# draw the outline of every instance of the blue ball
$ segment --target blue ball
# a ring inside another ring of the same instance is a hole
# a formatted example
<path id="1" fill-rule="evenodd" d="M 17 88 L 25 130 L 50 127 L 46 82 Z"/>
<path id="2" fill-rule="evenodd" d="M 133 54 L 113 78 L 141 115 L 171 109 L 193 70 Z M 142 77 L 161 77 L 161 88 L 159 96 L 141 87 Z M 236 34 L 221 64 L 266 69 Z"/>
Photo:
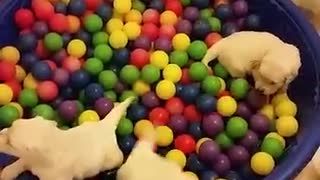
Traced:
<path id="1" fill-rule="evenodd" d="M 212 32 L 211 29 L 211 28 L 208 21 L 204 19 L 199 19 L 201 20 L 197 20 L 193 25 L 192 32 L 192 36 L 197 39 L 204 39 L 206 38 L 208 34 Z"/>
<path id="2" fill-rule="evenodd" d="M 154 9 L 155 9 L 160 13 L 164 11 L 165 7 L 165 5 L 163 1 L 156 0 L 152 0 L 149 5 L 149 8 Z"/>
<path id="3" fill-rule="evenodd" d="M 35 63 L 31 70 L 32 76 L 37 80 L 41 81 L 50 80 L 52 78 L 53 74 L 53 72 L 49 65 L 45 62 L 41 61 Z"/>
<path id="4" fill-rule="evenodd" d="M 130 51 L 126 48 L 122 48 L 120 49 L 114 50 L 113 54 L 114 52 L 112 59 L 113 57 L 112 61 L 114 64 L 120 67 L 124 67 L 123 66 L 129 63 L 130 53 Z"/>
<path id="5" fill-rule="evenodd" d="M 190 154 L 187 160 L 187 169 L 198 174 L 199 173 L 205 170 L 205 165 L 201 162 L 196 154 Z"/>
<path id="6" fill-rule="evenodd" d="M 245 20 L 244 25 L 245 23 L 245 28 L 248 30 L 257 30 L 259 29 L 261 25 L 261 21 L 260 16 L 253 14 L 249 15 Z"/>
<path id="7" fill-rule="evenodd" d="M 35 64 L 39 61 L 39 57 L 36 54 L 32 53 L 26 53 L 22 55 L 21 60 L 21 64 L 24 69 L 28 71 L 32 71 L 31 70 L 34 65 Z"/>
<path id="8" fill-rule="evenodd" d="M 64 87 L 60 89 L 60 96 L 65 100 L 69 99 L 73 99 L 77 97 L 77 93 L 76 92 L 72 87 L 68 86 L 66 87 Z"/>
<path id="9" fill-rule="evenodd" d="M 183 85 L 179 83 L 177 84 L 176 85 L 176 95 L 179 96 L 180 96 L 181 92 L 182 92 L 183 86 Z"/>
<path id="10" fill-rule="evenodd" d="M 56 97 L 58 98 L 54 98 L 56 99 L 54 100 L 50 103 L 53 108 L 56 109 L 58 108 L 60 104 L 64 101 L 64 98 L 60 97 Z"/>
<path id="11" fill-rule="evenodd" d="M 64 3 L 59 1 L 54 4 L 55 12 L 58 13 L 66 14 L 67 12 L 67 7 L 66 3 Z"/>
<path id="12" fill-rule="evenodd" d="M 83 41 L 87 46 L 91 45 L 91 41 L 92 39 L 90 33 L 89 33 L 82 29 L 80 29 L 76 34 L 75 36 L 77 36 L 75 37 Z"/>
<path id="13" fill-rule="evenodd" d="M 100 84 L 94 83 L 90 84 L 85 88 L 84 94 L 86 98 L 88 101 L 88 102 L 92 103 L 96 101 L 98 99 L 102 97 L 104 97 L 104 91 L 103 87 Z"/>
<path id="14" fill-rule="evenodd" d="M 11 164 L 17 160 L 17 158 L 13 156 L 7 154 L 1 153 L 0 154 L 0 167 L 1 169 Z"/>
<path id="15" fill-rule="evenodd" d="M 200 90 L 199 86 L 198 86 L 195 84 L 190 84 L 192 85 L 188 85 L 184 86 L 179 96 L 180 96 L 183 101 L 188 104 L 194 103 L 199 95 L 200 94 Z"/>
<path id="16" fill-rule="evenodd" d="M 82 70 L 78 70 L 74 72 L 71 75 L 70 79 L 71 87 L 78 90 L 82 89 L 88 85 L 90 81 L 90 76 L 86 71 Z"/>
<path id="17" fill-rule="evenodd" d="M 69 14 L 76 15 L 76 16 L 80 16 L 84 15 L 84 14 L 86 10 L 86 5 L 84 1 L 85 0 L 70 0 L 69 4 L 68 5 L 68 10 Z"/>
<path id="18" fill-rule="evenodd" d="M 210 1 L 208 0 L 192 0 L 192 5 L 195 6 L 200 9 L 204 9 L 210 6 Z"/>
<path id="19" fill-rule="evenodd" d="M 69 42 L 70 42 L 72 38 L 71 34 L 68 33 L 64 33 L 62 34 L 63 46 L 67 46 Z"/>
<path id="20" fill-rule="evenodd" d="M 201 173 L 201 177 L 200 180 L 213 180 L 218 178 L 219 177 L 217 173 L 213 171 L 205 171 Z"/>
<path id="21" fill-rule="evenodd" d="M 226 22 L 228 23 L 223 24 L 221 31 L 223 36 L 225 37 L 230 35 L 236 32 L 238 32 L 239 28 L 238 27 L 235 23 L 230 22 Z"/>
<path id="22" fill-rule="evenodd" d="M 36 37 L 42 38 L 48 33 L 49 29 L 47 23 L 43 21 L 38 21 L 36 22 L 35 22 L 32 28 L 32 31 L 38 36 Z"/>
<path id="23" fill-rule="evenodd" d="M 19 36 L 18 43 L 18 47 L 21 51 L 25 52 L 29 52 L 36 49 L 38 41 L 37 40 L 37 39 L 36 35 L 33 33 L 24 33 Z"/>
<path id="24" fill-rule="evenodd" d="M 128 109 L 127 113 L 127 117 L 133 121 L 137 121 L 143 119 L 145 119 L 147 116 L 148 111 L 146 107 L 140 104 L 132 104 Z"/>
<path id="25" fill-rule="evenodd" d="M 119 139 L 119 146 L 123 153 L 126 155 L 130 154 L 130 153 L 132 150 L 136 142 L 136 139 L 131 135 L 126 135 L 128 136 L 124 136 L 124 137 Z"/>
<path id="26" fill-rule="evenodd" d="M 112 9 L 110 5 L 104 3 L 104 4 L 101 5 L 97 8 L 96 13 L 99 16 L 103 19 L 103 21 L 107 22 L 110 18 L 111 20 L 112 14 Z"/>
<path id="27" fill-rule="evenodd" d="M 209 113 L 216 110 L 216 106 L 217 102 L 216 98 L 210 95 L 206 94 L 204 94 L 197 98 L 196 102 L 196 106 L 199 111 L 203 113 Z"/>
<path id="28" fill-rule="evenodd" d="M 197 122 L 193 123 L 192 122 L 189 126 L 189 129 L 188 130 L 191 135 L 196 139 L 198 140 L 199 139 L 203 137 L 203 135 L 201 127 L 201 123 Z"/>
<path id="29" fill-rule="evenodd" d="M 233 14 L 233 11 L 231 5 L 226 4 L 222 4 L 217 6 L 215 11 L 216 15 L 219 19 L 223 21 L 228 19 L 232 18 Z"/>

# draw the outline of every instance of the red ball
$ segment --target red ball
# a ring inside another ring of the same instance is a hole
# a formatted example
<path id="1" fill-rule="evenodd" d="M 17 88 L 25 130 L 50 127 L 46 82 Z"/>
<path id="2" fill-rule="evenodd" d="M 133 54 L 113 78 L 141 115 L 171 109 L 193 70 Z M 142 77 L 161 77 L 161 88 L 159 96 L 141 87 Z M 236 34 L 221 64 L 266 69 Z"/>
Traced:
<path id="1" fill-rule="evenodd" d="M 172 98 L 167 101 L 166 100 L 165 107 L 166 109 L 169 113 L 174 114 L 182 114 L 184 109 L 184 105 L 183 101 L 179 98 L 178 97 L 174 97 Z"/>
<path id="2" fill-rule="evenodd" d="M 26 28 L 30 28 L 33 24 L 35 20 L 34 16 L 31 10 L 22 8 L 22 9 L 17 10 L 15 14 L 15 22 L 18 27 L 22 29 Z"/>
<path id="3" fill-rule="evenodd" d="M 202 118 L 202 115 L 201 114 L 197 109 L 195 105 L 189 105 L 185 107 L 184 110 L 184 116 L 188 121 L 193 122 L 200 122 Z"/>
<path id="4" fill-rule="evenodd" d="M 192 81 L 190 77 L 188 68 L 183 68 L 182 71 L 182 76 L 180 82 L 183 84 L 190 84 Z"/>
<path id="5" fill-rule="evenodd" d="M 145 65 L 149 64 L 149 54 L 146 50 L 139 48 L 131 52 L 130 60 L 130 64 L 131 64 L 139 68 L 143 68 Z"/>
<path id="6" fill-rule="evenodd" d="M 45 48 L 43 40 L 38 40 L 37 46 L 36 49 L 36 54 L 42 59 L 46 59 L 50 55 L 46 48 Z"/>
<path id="7" fill-rule="evenodd" d="M 51 30 L 59 33 L 62 33 L 67 31 L 69 26 L 68 23 L 67 15 L 66 17 L 64 14 L 58 13 L 56 14 L 55 14 L 50 18 L 49 22 L 49 26 Z"/>
<path id="8" fill-rule="evenodd" d="M 96 11 L 98 7 L 99 6 L 103 3 L 102 2 L 101 0 L 85 0 L 85 3 L 88 10 Z"/>
<path id="9" fill-rule="evenodd" d="M 222 36 L 220 34 L 213 32 L 209 34 L 208 34 L 205 39 L 205 44 L 206 42 L 207 47 L 210 47 L 217 42 L 222 39 Z"/>
<path id="10" fill-rule="evenodd" d="M 169 0 L 171 1 L 166 1 L 166 10 L 170 10 L 174 12 L 178 17 L 181 16 L 181 15 L 183 11 L 183 7 L 180 1 L 178 0 Z"/>
<path id="11" fill-rule="evenodd" d="M 141 34 L 146 36 L 150 38 L 150 40 L 154 41 L 155 40 L 158 38 L 159 33 L 159 29 L 155 24 L 149 23 L 147 23 L 143 25 L 141 29 Z"/>
<path id="12" fill-rule="evenodd" d="M 192 136 L 187 134 L 183 134 L 176 137 L 176 138 L 174 142 L 175 149 L 179 149 L 180 150 L 186 154 L 189 154 L 194 152 L 195 151 L 196 143 Z"/>
<path id="13" fill-rule="evenodd" d="M 176 35 L 176 30 L 174 26 L 170 25 L 162 25 L 159 30 L 159 37 L 166 37 L 170 39 L 171 39 L 175 36 L 173 35 Z"/>
<path id="14" fill-rule="evenodd" d="M 55 64 L 56 63 L 50 60 L 44 60 L 44 62 L 46 62 L 48 64 L 52 71 L 55 71 L 57 69 L 57 65 Z"/>
<path id="15" fill-rule="evenodd" d="M 218 98 L 225 96 L 231 96 L 231 93 L 228 91 L 225 90 L 223 91 L 218 94 Z"/>
<path id="16" fill-rule="evenodd" d="M 154 9 L 148 9 L 146 10 L 145 10 L 142 16 L 143 23 L 151 23 L 156 25 L 159 24 L 160 20 L 160 15 L 158 11 Z"/>
<path id="17" fill-rule="evenodd" d="M 48 21 L 54 14 L 55 13 L 53 5 L 50 3 L 51 2 L 38 0 L 33 3 L 33 10 L 37 19 L 45 21 Z"/>
<path id="18" fill-rule="evenodd" d="M 70 56 L 69 56 L 63 60 L 62 65 L 63 68 L 70 72 L 70 73 L 80 69 L 82 65 L 80 60 L 74 57 Z"/>
<path id="19" fill-rule="evenodd" d="M 16 75 L 16 69 L 14 64 L 10 62 L 4 61 L 0 61 L 0 81 L 9 81 L 15 79 Z"/>
<path id="20" fill-rule="evenodd" d="M 13 100 L 16 100 L 19 95 L 21 90 L 21 86 L 19 82 L 17 80 L 13 79 L 14 80 L 8 81 L 4 84 L 6 84 L 12 89 L 13 95 Z"/>
<path id="21" fill-rule="evenodd" d="M 154 125 L 159 126 L 163 125 L 167 125 L 169 121 L 169 116 L 170 116 L 168 111 L 165 109 L 161 107 L 158 107 L 154 108 L 154 109 L 150 111 L 149 115 L 149 119 Z"/>
<path id="22" fill-rule="evenodd" d="M 52 81 L 44 81 L 39 83 L 36 90 L 37 90 L 37 93 L 41 100 L 46 101 L 46 102 L 54 100 L 58 95 L 58 86 Z"/>

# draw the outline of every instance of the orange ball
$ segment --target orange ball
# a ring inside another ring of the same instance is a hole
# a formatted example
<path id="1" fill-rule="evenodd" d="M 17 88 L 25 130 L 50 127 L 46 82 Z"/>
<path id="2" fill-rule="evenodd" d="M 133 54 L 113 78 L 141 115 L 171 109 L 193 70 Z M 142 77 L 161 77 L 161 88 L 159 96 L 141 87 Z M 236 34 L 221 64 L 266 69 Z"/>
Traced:
<path id="1" fill-rule="evenodd" d="M 217 42 L 222 39 L 222 36 L 219 34 L 214 32 L 209 34 L 208 34 L 206 38 L 205 37 L 205 42 L 208 48 L 209 47 L 210 47 Z"/>
<path id="2" fill-rule="evenodd" d="M 71 33 L 75 33 L 79 31 L 81 25 L 80 20 L 78 17 L 72 15 L 68 15 L 67 18 L 69 27 L 68 25 L 68 31 Z"/>
<path id="3" fill-rule="evenodd" d="M 68 71 L 71 72 L 73 72 L 80 69 L 82 65 L 81 61 L 77 58 L 70 56 L 66 58 L 65 58 L 62 63 L 62 67 Z"/>
<path id="4" fill-rule="evenodd" d="M 58 86 L 52 81 L 44 81 L 40 83 L 39 84 L 36 90 L 37 90 L 37 93 L 40 99 L 44 101 L 51 101 L 55 99 L 58 95 Z"/>

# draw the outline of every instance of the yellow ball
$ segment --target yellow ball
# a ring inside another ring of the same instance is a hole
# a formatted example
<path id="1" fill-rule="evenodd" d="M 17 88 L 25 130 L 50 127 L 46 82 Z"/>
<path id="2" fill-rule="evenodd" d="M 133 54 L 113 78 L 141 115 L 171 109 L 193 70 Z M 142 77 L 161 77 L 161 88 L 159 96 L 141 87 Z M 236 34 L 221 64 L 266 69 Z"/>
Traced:
<path id="1" fill-rule="evenodd" d="M 283 146 L 284 149 L 286 146 L 286 142 L 284 138 L 277 133 L 275 132 L 271 132 L 269 133 L 264 137 L 267 138 L 274 138 L 280 141 L 282 146 Z"/>
<path id="2" fill-rule="evenodd" d="M 173 97 L 174 97 L 174 96 L 176 92 L 176 88 L 174 83 L 168 80 L 161 80 L 156 86 L 156 93 L 159 98 L 163 100 L 167 100 Z"/>
<path id="3" fill-rule="evenodd" d="M 274 107 L 277 105 L 278 105 L 278 103 L 285 100 L 289 100 L 289 99 L 286 93 L 280 93 L 282 94 L 277 94 L 272 98 L 271 103 Z"/>
<path id="4" fill-rule="evenodd" d="M 255 154 L 254 154 L 251 159 L 251 169 L 256 173 L 259 175 L 265 176 L 270 174 L 274 168 L 275 164 L 275 162 L 271 155 L 268 154 L 264 152 L 259 152 Z"/>
<path id="5" fill-rule="evenodd" d="M 126 47 L 126 46 L 128 42 L 128 38 L 126 34 L 122 31 L 121 30 L 117 30 L 113 32 L 112 32 L 109 38 L 109 43 L 113 48 L 117 49 Z"/>
<path id="6" fill-rule="evenodd" d="M 142 22 L 142 15 L 139 11 L 135 9 L 131 9 L 125 16 L 125 21 L 128 22 L 135 22 L 139 24 Z"/>
<path id="7" fill-rule="evenodd" d="M 229 117 L 233 115 L 236 111 L 237 109 L 237 103 L 235 99 L 230 96 L 224 96 L 220 98 L 219 98 L 217 102 L 217 109 L 218 113 L 222 115 L 223 116 Z"/>
<path id="8" fill-rule="evenodd" d="M 91 110 L 87 110 L 83 112 L 82 112 L 79 117 L 78 120 L 78 124 L 80 125 L 86 122 L 98 122 L 100 121 L 100 117 L 99 116 L 95 111 Z"/>
<path id="9" fill-rule="evenodd" d="M 3 47 L 0 51 L 0 59 L 2 59 L 4 61 L 10 62 L 14 64 L 18 64 L 17 63 L 20 59 L 20 52 L 17 50 L 18 49 L 12 46 L 7 46 Z"/>
<path id="10" fill-rule="evenodd" d="M 29 73 L 25 78 L 23 82 L 23 87 L 25 88 L 32 89 L 36 89 L 38 85 L 38 81 L 33 77 L 31 73 Z"/>
<path id="11" fill-rule="evenodd" d="M 8 85 L 4 84 L 0 84 L 0 105 L 5 105 L 11 102 L 13 97 L 13 92 L 12 90 Z"/>
<path id="12" fill-rule="evenodd" d="M 165 126 L 159 126 L 155 128 L 157 129 L 156 130 L 155 133 L 156 131 L 157 141 L 157 145 L 161 147 L 166 147 L 170 145 L 173 141 L 173 137 L 174 138 L 172 130 L 169 127 Z"/>
<path id="13" fill-rule="evenodd" d="M 175 25 L 177 23 L 178 19 L 178 18 L 174 12 L 170 10 L 168 10 L 164 11 L 162 14 L 161 12 L 160 19 L 160 23 L 163 25 Z"/>
<path id="14" fill-rule="evenodd" d="M 175 162 L 183 169 L 186 165 L 187 160 L 185 154 L 181 151 L 177 149 L 172 149 L 174 150 L 170 150 L 166 155 L 166 158 L 169 160 L 171 160 Z"/>
<path id="15" fill-rule="evenodd" d="M 21 105 L 15 102 L 12 102 L 8 104 L 14 107 L 18 110 L 19 114 L 19 118 L 22 118 L 23 116 L 23 109 Z"/>
<path id="16" fill-rule="evenodd" d="M 164 68 L 162 74 L 163 72 L 163 78 L 167 80 L 171 81 L 175 83 L 179 81 L 180 81 L 180 80 L 182 76 L 182 71 L 180 67 L 176 64 L 170 64 L 168 65 Z"/>
<path id="17" fill-rule="evenodd" d="M 223 79 L 219 77 L 218 78 L 220 81 L 221 87 L 219 93 L 225 90 L 226 88 L 226 84 L 224 80 L 225 79 Z"/>
<path id="18" fill-rule="evenodd" d="M 190 44 L 190 40 L 189 36 L 184 33 L 179 33 L 175 35 L 172 40 L 172 45 L 175 50 L 186 51 L 188 48 Z"/>
<path id="19" fill-rule="evenodd" d="M 122 21 L 124 20 L 124 14 L 119 13 L 118 11 L 114 9 L 112 14 L 112 18 L 116 18 Z"/>
<path id="20" fill-rule="evenodd" d="M 114 0 L 113 2 L 113 6 L 115 10 L 121 14 L 127 13 L 131 10 L 132 4 L 131 0 Z"/>
<path id="21" fill-rule="evenodd" d="M 194 173 L 190 171 L 183 172 L 183 174 L 190 180 L 199 180 L 198 176 Z"/>
<path id="22" fill-rule="evenodd" d="M 290 116 L 282 116 L 276 120 L 276 129 L 279 135 L 283 136 L 284 137 L 291 137 L 295 135 L 298 131 L 299 126 L 298 121 L 294 118 L 296 117 Z"/>
<path id="23" fill-rule="evenodd" d="M 123 28 L 124 33 L 126 34 L 129 40 L 134 40 L 139 36 L 141 32 L 141 28 L 139 24 L 135 22 L 129 22 L 125 24 Z"/>
<path id="24" fill-rule="evenodd" d="M 274 108 L 273 105 L 269 104 L 265 104 L 267 105 L 264 105 L 260 111 L 259 110 L 260 113 L 266 115 L 264 116 L 268 117 L 269 120 L 273 121 L 275 118 Z"/>
<path id="25" fill-rule="evenodd" d="M 197 154 L 199 151 L 199 149 L 202 144 L 203 143 L 208 140 L 212 140 L 209 138 L 206 137 L 199 139 L 196 144 L 196 150 Z"/>
<path id="26" fill-rule="evenodd" d="M 26 73 L 25 70 L 19 65 L 17 65 L 15 66 L 16 70 L 16 79 L 18 82 L 22 82 L 25 78 L 26 77 Z"/>
<path id="27" fill-rule="evenodd" d="M 73 40 L 68 43 L 67 50 L 68 54 L 72 56 L 77 58 L 81 58 L 85 55 L 86 51 L 86 49 L 87 49 L 85 44 L 82 40 L 78 39 L 75 39 Z"/>
<path id="28" fill-rule="evenodd" d="M 137 95 L 141 96 L 145 94 L 151 90 L 150 85 L 141 80 L 137 80 L 133 85 L 133 90 Z"/>
<path id="29" fill-rule="evenodd" d="M 109 34 L 110 34 L 115 31 L 119 30 L 123 30 L 122 29 L 124 25 L 122 21 L 120 20 L 122 19 L 116 18 L 112 18 L 107 22 L 106 27 L 106 29 Z"/>
<path id="30" fill-rule="evenodd" d="M 275 113 L 277 117 L 286 116 L 295 116 L 297 112 L 297 107 L 295 103 L 290 100 L 283 100 L 285 101 L 280 101 L 275 107 Z"/>
<path id="31" fill-rule="evenodd" d="M 141 120 L 137 122 L 134 127 L 134 133 L 137 138 L 139 138 L 145 135 L 154 130 L 154 127 L 152 123 L 148 120 Z"/>
<path id="32" fill-rule="evenodd" d="M 151 64 L 156 66 L 160 69 L 164 69 L 168 64 L 169 62 L 169 58 L 168 54 L 161 50 L 156 50 L 158 51 L 155 51 L 151 54 L 150 58 L 150 62 Z"/>

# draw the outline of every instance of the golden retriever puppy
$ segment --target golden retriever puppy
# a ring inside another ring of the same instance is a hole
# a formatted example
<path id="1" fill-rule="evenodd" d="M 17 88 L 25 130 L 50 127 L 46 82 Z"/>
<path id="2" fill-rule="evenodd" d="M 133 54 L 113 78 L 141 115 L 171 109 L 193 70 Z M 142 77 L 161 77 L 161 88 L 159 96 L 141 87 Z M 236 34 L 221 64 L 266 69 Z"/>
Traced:
<path id="1" fill-rule="evenodd" d="M 298 49 L 294 46 L 286 43 L 271 33 L 265 32 L 241 31 L 222 39 L 210 47 L 202 61 L 206 66 L 211 61 L 217 59 L 229 72 L 232 77 L 244 77 L 247 75 L 252 75 L 255 82 L 255 88 L 262 91 L 266 95 L 270 95 L 280 90 L 286 91 L 288 86 L 295 78 L 298 74 L 299 68 L 301 67 L 300 54 Z"/>

